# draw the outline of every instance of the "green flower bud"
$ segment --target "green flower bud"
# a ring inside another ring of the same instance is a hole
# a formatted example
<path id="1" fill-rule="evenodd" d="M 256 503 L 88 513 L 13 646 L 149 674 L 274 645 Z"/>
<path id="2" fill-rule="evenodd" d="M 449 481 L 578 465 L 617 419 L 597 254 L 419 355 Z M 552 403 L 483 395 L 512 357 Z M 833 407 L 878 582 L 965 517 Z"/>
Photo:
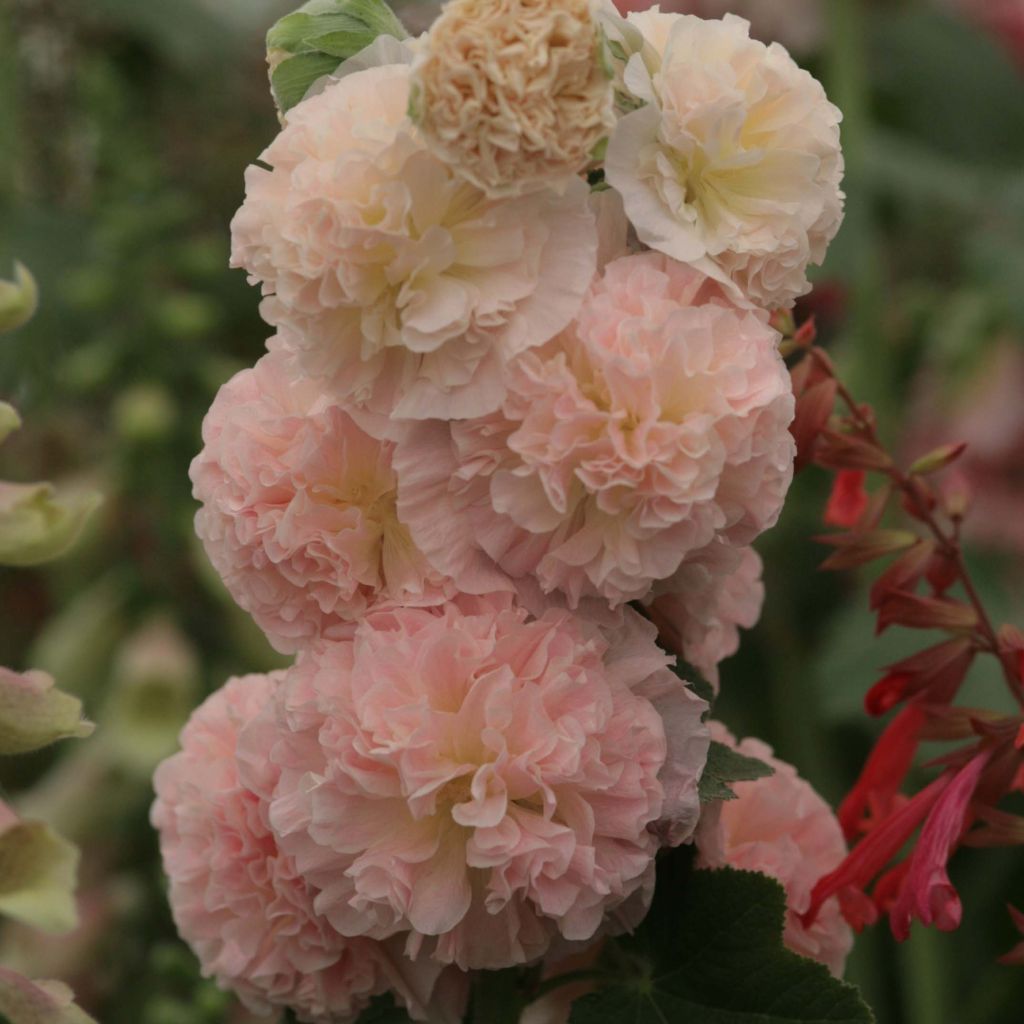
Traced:
<path id="1" fill-rule="evenodd" d="M 74 1004 L 72 991 L 60 981 L 32 981 L 10 970 L 0 967 L 0 1016 L 11 1024 L 95 1024 L 95 1020 Z"/>
<path id="2" fill-rule="evenodd" d="M 22 422 L 20 416 L 14 408 L 5 402 L 0 402 L 0 443 L 2 443 L 11 433 L 20 428 Z"/>
<path id="3" fill-rule="evenodd" d="M 34 314 L 38 305 L 38 289 L 34 277 L 24 265 L 16 261 L 14 265 L 15 275 L 14 280 L 0 280 L 0 334 L 23 326 Z"/>
<path id="4" fill-rule="evenodd" d="M 80 535 L 86 521 L 101 502 L 100 496 L 94 492 L 60 497 L 50 483 L 18 484 L 0 482 L 0 565 L 15 566 L 31 566 L 57 558 L 71 548 Z"/>
<path id="5" fill-rule="evenodd" d="M 9 808 L 0 803 L 0 913 L 45 931 L 57 933 L 70 931 L 76 927 L 78 918 L 74 896 L 79 856 L 78 849 L 42 822 L 19 820 Z"/>
<path id="6" fill-rule="evenodd" d="M 82 705 L 80 700 L 55 688 L 53 678 L 44 672 L 34 671 L 21 674 L 0 667 L 0 754 L 20 754 L 41 748 L 63 738 L 84 737 L 93 733 L 94 725 L 82 718 Z"/>
<path id="7" fill-rule="evenodd" d="M 334 72 L 342 62 L 358 53 L 384 34 L 400 40 L 408 36 L 399 20 L 383 0 L 310 0 L 295 12 L 282 18 L 272 27 L 267 36 L 267 54 L 272 94 L 282 115 L 302 100 L 317 80 Z"/>

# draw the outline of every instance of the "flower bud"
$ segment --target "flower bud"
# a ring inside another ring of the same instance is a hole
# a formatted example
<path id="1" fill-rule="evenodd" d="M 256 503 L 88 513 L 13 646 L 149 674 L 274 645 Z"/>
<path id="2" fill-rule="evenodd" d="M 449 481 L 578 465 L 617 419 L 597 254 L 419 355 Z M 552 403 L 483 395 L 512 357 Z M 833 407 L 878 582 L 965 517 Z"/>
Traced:
<path id="1" fill-rule="evenodd" d="M 96 1024 L 92 1018 L 74 1004 L 72 991 L 60 981 L 33 981 L 5 968 L 0 968 L 0 1015 L 11 1024 Z"/>
<path id="2" fill-rule="evenodd" d="M 88 518 L 101 502 L 100 496 L 95 491 L 60 497 L 50 483 L 18 484 L 0 482 L 0 565 L 24 567 L 39 564 L 60 557 L 76 542 Z"/>
<path id="3" fill-rule="evenodd" d="M 343 61 L 353 56 L 374 42 L 378 36 L 385 35 L 401 40 L 408 36 L 399 20 L 383 0 L 310 0 L 299 9 L 277 21 L 267 34 L 267 54 L 272 94 L 282 115 L 302 100 L 316 80 L 334 72 Z"/>
<path id="4" fill-rule="evenodd" d="M 14 280 L 0 280 L 0 333 L 14 330 L 28 322 L 34 314 L 38 305 L 38 289 L 34 277 L 24 265 L 19 262 L 14 262 L 15 275 Z"/>
<path id="5" fill-rule="evenodd" d="M 11 406 L 4 402 L 0 402 L 0 444 L 12 433 L 20 427 L 22 421 L 16 410 Z"/>
<path id="6" fill-rule="evenodd" d="M 77 925 L 77 912 L 74 899 L 79 854 L 76 848 L 42 822 L 21 821 L 8 806 L 0 802 L 0 913 L 43 930 L 58 933 L 72 930 Z"/>
<path id="7" fill-rule="evenodd" d="M 915 461 L 908 470 L 911 475 L 926 475 L 940 471 L 950 465 L 962 455 L 967 447 L 966 441 L 956 444 L 950 444 L 942 446 Z"/>
<path id="8" fill-rule="evenodd" d="M 33 671 L 22 674 L 0 667 L 0 755 L 23 753 L 38 749 L 63 738 L 89 736 L 95 727 L 89 722 L 82 719 L 82 701 L 55 688 L 53 678 L 43 672 Z"/>

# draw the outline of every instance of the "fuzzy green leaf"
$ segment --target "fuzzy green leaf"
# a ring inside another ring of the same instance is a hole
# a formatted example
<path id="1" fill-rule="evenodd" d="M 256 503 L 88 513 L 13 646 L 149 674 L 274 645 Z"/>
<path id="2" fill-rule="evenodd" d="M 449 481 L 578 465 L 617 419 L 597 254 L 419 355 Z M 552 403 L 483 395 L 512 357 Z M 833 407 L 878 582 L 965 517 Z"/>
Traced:
<path id="1" fill-rule="evenodd" d="M 702 804 L 718 800 L 731 800 L 736 798 L 736 794 L 731 787 L 732 783 L 759 779 L 774 775 L 774 768 L 762 761 L 743 754 L 717 741 L 711 741 L 707 763 L 699 784 L 699 794 Z"/>
<path id="2" fill-rule="evenodd" d="M 833 978 L 825 966 L 790 953 L 782 943 L 786 898 L 781 885 L 764 875 L 728 869 L 692 872 L 677 870 L 683 858 L 678 851 L 659 862 L 655 909 L 633 937 L 618 941 L 622 952 L 635 964 L 635 972 L 578 1000 L 573 1007 L 570 1024 L 738 1024 L 871 1024 L 874 1018 L 855 988 Z"/>

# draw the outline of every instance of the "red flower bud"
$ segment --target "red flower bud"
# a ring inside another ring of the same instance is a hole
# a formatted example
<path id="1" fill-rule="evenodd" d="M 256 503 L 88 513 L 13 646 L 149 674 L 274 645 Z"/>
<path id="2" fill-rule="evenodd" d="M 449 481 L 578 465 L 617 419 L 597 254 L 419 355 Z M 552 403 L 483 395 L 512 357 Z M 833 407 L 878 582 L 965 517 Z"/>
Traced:
<path id="1" fill-rule="evenodd" d="M 836 475 L 824 515 L 825 523 L 833 526 L 854 528 L 868 507 L 869 497 L 864 487 L 865 475 L 864 470 L 842 470 Z"/>

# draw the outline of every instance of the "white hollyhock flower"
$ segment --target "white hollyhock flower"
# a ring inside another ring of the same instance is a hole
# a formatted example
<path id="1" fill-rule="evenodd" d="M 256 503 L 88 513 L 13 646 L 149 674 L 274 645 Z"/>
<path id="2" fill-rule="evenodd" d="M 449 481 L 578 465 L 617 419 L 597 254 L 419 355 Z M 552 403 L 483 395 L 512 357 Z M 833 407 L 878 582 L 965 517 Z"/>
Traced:
<path id="1" fill-rule="evenodd" d="M 641 31 L 648 46 L 630 58 L 624 77 L 625 85 L 644 105 L 622 118 L 610 138 L 606 161 L 606 180 L 622 194 L 626 210 L 642 242 L 713 277 L 763 308 L 787 307 L 808 290 L 807 265 L 821 263 L 842 219 L 844 197 L 840 187 L 844 167 L 839 138 L 840 111 L 829 102 L 821 85 L 776 44 L 768 46 L 749 38 L 749 22 L 731 15 L 717 22 L 653 11 L 629 14 L 628 23 Z"/>

